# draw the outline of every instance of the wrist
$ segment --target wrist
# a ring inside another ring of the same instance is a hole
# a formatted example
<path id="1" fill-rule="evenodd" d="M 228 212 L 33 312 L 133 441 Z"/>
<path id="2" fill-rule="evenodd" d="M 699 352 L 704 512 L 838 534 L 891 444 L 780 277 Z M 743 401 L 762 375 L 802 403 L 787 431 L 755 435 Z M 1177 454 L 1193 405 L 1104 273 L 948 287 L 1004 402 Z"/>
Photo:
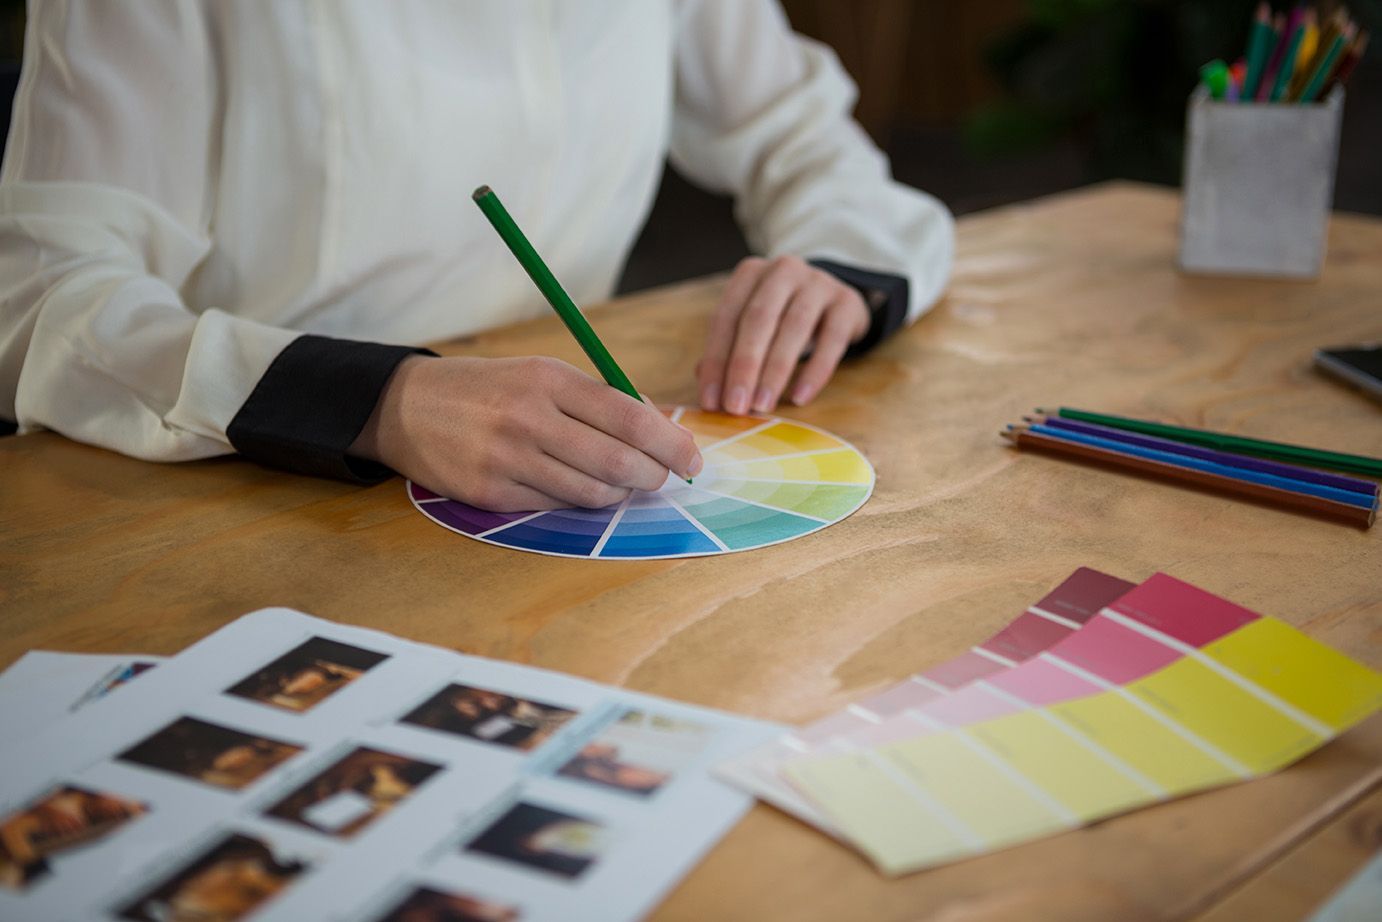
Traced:
<path id="1" fill-rule="evenodd" d="M 400 424 L 407 395 L 412 389 L 420 365 L 433 357 L 420 354 L 409 356 L 398 363 L 384 387 L 368 419 L 349 449 L 348 454 L 391 466 L 387 460 L 388 448 L 395 443 L 395 437 L 401 430 Z"/>

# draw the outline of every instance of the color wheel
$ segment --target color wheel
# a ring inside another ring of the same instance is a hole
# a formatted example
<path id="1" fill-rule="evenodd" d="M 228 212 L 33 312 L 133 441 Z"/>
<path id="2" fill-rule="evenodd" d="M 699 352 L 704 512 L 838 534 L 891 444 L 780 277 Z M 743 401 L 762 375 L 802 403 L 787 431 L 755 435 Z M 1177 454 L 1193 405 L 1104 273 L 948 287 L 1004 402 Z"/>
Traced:
<path id="1" fill-rule="evenodd" d="M 690 485 L 672 476 L 658 492 L 635 492 L 621 504 L 601 509 L 566 509 L 526 513 L 492 513 L 434 493 L 409 481 L 408 495 L 419 511 L 445 528 L 491 544 L 550 555 L 602 559 L 662 559 L 721 554 L 754 549 L 799 538 L 843 520 L 864 504 L 874 488 L 874 471 L 865 457 L 852 445 L 815 427 L 786 419 L 728 415 L 681 407 L 664 412 L 693 433 L 706 465 Z"/>

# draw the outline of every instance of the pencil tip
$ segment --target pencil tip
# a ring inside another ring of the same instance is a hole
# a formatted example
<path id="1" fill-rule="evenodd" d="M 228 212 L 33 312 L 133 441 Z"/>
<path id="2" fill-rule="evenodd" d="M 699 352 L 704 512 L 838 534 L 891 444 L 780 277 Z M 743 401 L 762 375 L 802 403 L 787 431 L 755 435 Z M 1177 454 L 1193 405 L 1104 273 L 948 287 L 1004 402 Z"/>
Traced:
<path id="1" fill-rule="evenodd" d="M 493 193 L 488 185 L 481 185 L 473 192 L 472 197 L 475 201 Z"/>

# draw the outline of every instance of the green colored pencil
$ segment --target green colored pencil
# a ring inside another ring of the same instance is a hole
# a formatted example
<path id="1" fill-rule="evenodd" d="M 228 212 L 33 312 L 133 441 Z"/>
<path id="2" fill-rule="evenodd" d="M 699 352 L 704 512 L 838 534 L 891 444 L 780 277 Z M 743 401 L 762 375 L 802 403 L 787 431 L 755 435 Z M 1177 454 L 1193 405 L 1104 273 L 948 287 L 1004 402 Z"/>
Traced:
<path id="1" fill-rule="evenodd" d="M 474 200 L 539 290 L 553 308 L 607 383 L 641 402 L 642 397 L 602 343 L 580 310 L 574 303 L 489 186 L 480 186 L 473 194 Z"/>
<path id="2" fill-rule="evenodd" d="M 606 348 L 580 310 L 568 295 L 494 192 L 486 185 L 474 190 L 473 199 L 581 347 L 607 383 L 641 403 L 643 398 Z"/>
<path id="3" fill-rule="evenodd" d="M 1313 10 L 1308 10 L 1287 39 L 1288 43 L 1269 97 L 1270 102 L 1281 101 L 1295 69 L 1297 56 L 1307 27 L 1313 25 L 1314 15 Z"/>
<path id="4" fill-rule="evenodd" d="M 1240 96 L 1243 101 L 1255 100 L 1268 55 L 1271 49 L 1274 33 L 1271 24 L 1270 6 L 1265 2 L 1261 2 L 1257 9 L 1251 29 L 1249 48 L 1247 56 L 1248 66 Z"/>
<path id="5" fill-rule="evenodd" d="M 1335 37 L 1300 94 L 1299 101 L 1303 103 L 1315 102 L 1325 82 L 1332 72 L 1346 44 L 1351 43 L 1353 36 L 1351 25 Z"/>
<path id="6" fill-rule="evenodd" d="M 1306 447 L 1138 420 L 1062 407 L 1054 414 L 1064 418 L 1078 420 L 1166 438 L 1216 449 L 1323 468 L 1357 473 L 1382 478 L 1382 459 L 1373 458 Z M 1051 411 L 1037 410 L 1050 416 Z"/>

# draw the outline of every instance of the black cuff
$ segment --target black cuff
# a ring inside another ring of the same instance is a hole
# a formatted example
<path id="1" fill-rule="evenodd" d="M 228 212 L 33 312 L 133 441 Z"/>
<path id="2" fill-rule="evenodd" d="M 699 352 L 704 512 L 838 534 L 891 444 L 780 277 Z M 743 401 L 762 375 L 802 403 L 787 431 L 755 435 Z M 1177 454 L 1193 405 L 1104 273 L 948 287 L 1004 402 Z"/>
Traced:
<path id="1" fill-rule="evenodd" d="M 296 472 L 368 484 L 379 482 L 393 475 L 387 466 L 345 454 L 365 426 L 398 363 L 414 354 L 436 355 L 425 349 L 336 339 L 306 334 L 293 341 L 274 359 L 228 427 L 227 438 L 241 455 L 264 464 Z"/>
<path id="2" fill-rule="evenodd" d="M 909 300 L 909 285 L 906 277 L 848 266 L 822 259 L 811 259 L 809 264 L 830 274 L 859 291 L 871 315 L 870 326 L 862 338 L 850 346 L 845 356 L 850 357 L 862 354 L 872 349 L 903 326 L 907 317 Z"/>

